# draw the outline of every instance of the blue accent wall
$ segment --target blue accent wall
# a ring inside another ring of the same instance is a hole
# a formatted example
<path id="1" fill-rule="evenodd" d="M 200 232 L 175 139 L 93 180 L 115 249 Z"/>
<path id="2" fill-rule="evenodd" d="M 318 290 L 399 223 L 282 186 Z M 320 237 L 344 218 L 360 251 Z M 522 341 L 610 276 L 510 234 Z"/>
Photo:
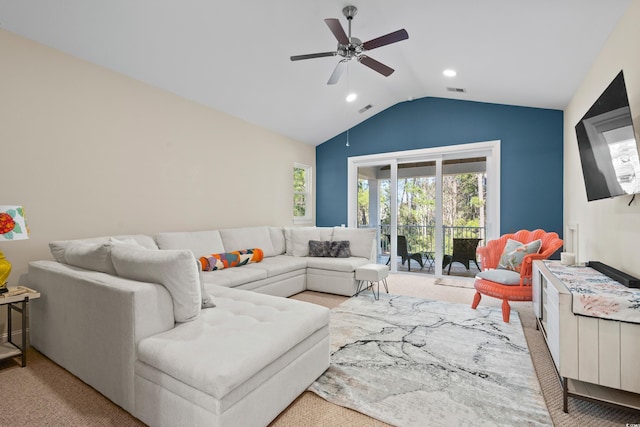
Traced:
<path id="1" fill-rule="evenodd" d="M 527 229 L 541 228 L 562 235 L 563 227 L 563 111 L 436 98 L 423 98 L 418 100 L 403 102 L 381 112 L 351 129 L 349 133 L 350 147 L 345 146 L 346 132 L 316 146 L 316 225 L 321 226 L 333 226 L 347 223 L 347 157 L 398 151 L 429 148 L 501 139 L 501 234 Z"/>

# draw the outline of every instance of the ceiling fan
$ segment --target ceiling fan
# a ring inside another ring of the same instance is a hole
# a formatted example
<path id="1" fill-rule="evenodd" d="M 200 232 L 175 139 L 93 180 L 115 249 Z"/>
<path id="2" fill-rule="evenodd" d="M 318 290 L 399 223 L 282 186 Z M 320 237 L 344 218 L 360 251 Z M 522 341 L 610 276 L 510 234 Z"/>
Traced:
<path id="1" fill-rule="evenodd" d="M 408 34 L 406 30 L 402 29 L 362 43 L 360 39 L 351 36 L 351 22 L 357 13 L 357 8 L 354 6 L 346 6 L 342 11 L 343 15 L 348 19 L 348 36 L 345 32 L 338 19 L 330 18 L 324 20 L 330 30 L 336 38 L 338 42 L 336 51 L 290 56 L 291 61 L 308 59 L 340 55 L 344 58 L 336 66 L 327 83 L 328 85 L 336 84 L 339 80 L 350 60 L 355 58 L 360 63 L 387 77 L 392 74 L 395 70 L 364 54 L 364 52 L 393 43 L 408 39 Z"/>

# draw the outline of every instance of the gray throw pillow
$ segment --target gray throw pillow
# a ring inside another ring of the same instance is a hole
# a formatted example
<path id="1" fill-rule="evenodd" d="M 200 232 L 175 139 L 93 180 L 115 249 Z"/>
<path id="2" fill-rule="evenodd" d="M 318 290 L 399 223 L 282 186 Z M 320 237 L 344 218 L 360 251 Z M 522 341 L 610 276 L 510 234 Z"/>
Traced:
<path id="1" fill-rule="evenodd" d="M 330 242 L 328 241 L 309 240 L 309 257 L 330 257 Z"/>
<path id="2" fill-rule="evenodd" d="M 351 257 L 350 245 L 350 241 L 330 241 L 330 247 L 329 252 L 331 257 L 343 258 L 347 258 Z"/>
<path id="3" fill-rule="evenodd" d="M 350 241 L 325 241 L 309 240 L 309 257 L 329 257 L 346 258 L 351 257 L 350 245 Z"/>

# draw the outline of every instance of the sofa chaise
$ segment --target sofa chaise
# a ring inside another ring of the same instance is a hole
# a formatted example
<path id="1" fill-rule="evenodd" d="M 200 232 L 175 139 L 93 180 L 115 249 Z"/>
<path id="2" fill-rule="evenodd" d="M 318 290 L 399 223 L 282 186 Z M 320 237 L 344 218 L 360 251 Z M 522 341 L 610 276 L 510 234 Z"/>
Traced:
<path id="1" fill-rule="evenodd" d="M 297 227 L 248 227 L 205 231 L 161 233 L 155 236 L 134 235 L 51 242 L 50 247 L 55 261 L 44 260 L 29 263 L 28 284 L 42 294 L 41 298 L 32 302 L 30 309 L 30 338 L 35 348 L 147 424 L 163 426 L 185 425 L 256 426 L 268 424 L 329 367 L 329 312 L 325 307 L 285 298 L 308 289 L 349 296 L 356 292 L 355 268 L 375 261 L 376 231 L 372 229 Z M 202 257 L 247 250 L 263 254 L 263 260 L 235 267 L 202 272 Z M 348 242 L 350 256 L 309 256 L 309 241 L 320 242 Z"/>

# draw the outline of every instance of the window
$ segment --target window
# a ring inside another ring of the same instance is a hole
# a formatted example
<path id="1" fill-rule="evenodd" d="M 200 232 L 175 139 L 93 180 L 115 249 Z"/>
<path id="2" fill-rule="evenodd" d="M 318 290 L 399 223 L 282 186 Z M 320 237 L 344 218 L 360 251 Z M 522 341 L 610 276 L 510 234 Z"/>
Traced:
<path id="1" fill-rule="evenodd" d="M 293 172 L 293 191 L 293 209 L 294 223 L 308 223 L 312 222 L 311 193 L 311 166 L 294 163 Z"/>

